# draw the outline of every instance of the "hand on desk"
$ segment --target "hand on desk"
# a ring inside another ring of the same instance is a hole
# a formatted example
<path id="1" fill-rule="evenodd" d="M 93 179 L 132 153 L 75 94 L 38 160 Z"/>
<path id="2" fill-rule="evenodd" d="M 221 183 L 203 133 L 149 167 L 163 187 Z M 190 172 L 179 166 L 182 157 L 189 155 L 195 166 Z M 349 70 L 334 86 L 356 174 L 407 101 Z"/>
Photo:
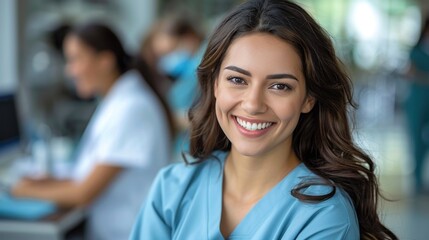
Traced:
<path id="1" fill-rule="evenodd" d="M 27 197 L 32 190 L 33 189 L 42 184 L 48 184 L 53 181 L 55 180 L 53 178 L 47 177 L 35 179 L 33 178 L 32 178 L 27 177 L 23 178 L 16 184 L 12 187 L 11 192 L 12 195 L 18 197 Z"/>
<path id="2" fill-rule="evenodd" d="M 61 186 L 70 190 L 71 190 L 70 186 L 70 181 L 66 181 L 62 180 L 61 181 L 51 178 L 47 177 L 35 179 L 26 177 L 21 179 L 20 181 L 11 188 L 11 194 L 16 197 L 31 198 L 41 199 L 51 201 L 58 203 L 55 199 L 53 195 L 55 195 L 56 190 L 55 189 Z M 63 204 L 58 204 L 61 205 Z M 64 204 L 67 205 L 69 204 Z"/>
<path id="3" fill-rule="evenodd" d="M 16 197 L 20 197 L 40 199 L 44 200 L 51 201 L 62 207 L 84 207 L 94 200 L 97 196 L 103 192 L 104 190 L 122 169 L 121 167 L 106 165 L 97 165 L 95 168 L 87 178 L 82 181 L 64 180 L 59 180 L 47 177 L 35 179 L 25 178 L 21 179 L 16 185 L 11 188 L 11 194 Z"/>

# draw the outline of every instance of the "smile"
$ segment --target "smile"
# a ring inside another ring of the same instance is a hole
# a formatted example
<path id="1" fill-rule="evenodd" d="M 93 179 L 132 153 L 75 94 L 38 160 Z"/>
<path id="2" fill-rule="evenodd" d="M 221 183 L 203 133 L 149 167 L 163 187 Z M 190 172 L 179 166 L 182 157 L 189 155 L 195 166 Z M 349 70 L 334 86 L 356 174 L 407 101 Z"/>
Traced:
<path id="1" fill-rule="evenodd" d="M 238 124 L 245 129 L 249 131 L 256 131 L 265 129 L 273 125 L 273 122 L 249 122 L 242 119 L 236 116 L 235 117 L 235 118 Z"/>

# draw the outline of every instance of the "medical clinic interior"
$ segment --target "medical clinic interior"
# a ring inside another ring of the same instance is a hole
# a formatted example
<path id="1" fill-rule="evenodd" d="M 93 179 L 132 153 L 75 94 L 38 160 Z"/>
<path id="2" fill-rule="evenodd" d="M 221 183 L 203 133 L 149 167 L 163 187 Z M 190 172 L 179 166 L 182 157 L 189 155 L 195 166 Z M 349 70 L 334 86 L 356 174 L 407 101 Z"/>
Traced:
<path id="1" fill-rule="evenodd" d="M 203 150 L 196 145 L 195 122 L 210 117 L 198 115 L 198 109 L 208 103 L 201 100 L 207 89 L 202 82 L 210 57 L 205 55 L 210 43 L 216 28 L 233 9 L 246 1 L 242 0 L 0 0 L 0 240 L 19 240 L 140 239 L 135 237 L 148 196 L 164 189 L 164 182 L 153 183 L 164 174 L 174 174 L 162 169 L 173 164 L 187 164 L 198 159 Z M 311 15 L 325 30 L 351 82 L 354 104 L 347 107 L 348 119 L 353 143 L 373 161 L 380 193 L 376 203 L 379 220 L 401 240 L 429 240 L 429 0 L 291 0 Z M 235 123 L 250 132 L 271 127 L 272 123 L 253 124 L 237 118 Z M 232 77 L 235 91 L 252 85 L 248 82 Z M 240 74 L 250 79 L 251 73 L 235 67 L 227 67 Z M 172 188 L 163 201 L 183 190 Z M 156 239 L 145 236 L 142 230 L 141 239 Z M 214 91 L 218 101 L 221 91 Z M 231 138 L 233 149 L 236 142 Z"/>

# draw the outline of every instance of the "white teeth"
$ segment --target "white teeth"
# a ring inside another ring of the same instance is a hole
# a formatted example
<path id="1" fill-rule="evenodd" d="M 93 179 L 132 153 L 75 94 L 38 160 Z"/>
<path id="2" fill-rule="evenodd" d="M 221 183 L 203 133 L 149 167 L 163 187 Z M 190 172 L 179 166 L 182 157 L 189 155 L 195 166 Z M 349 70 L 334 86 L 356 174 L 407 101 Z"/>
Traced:
<path id="1" fill-rule="evenodd" d="M 272 124 L 272 122 L 258 123 L 253 123 L 247 122 L 237 117 L 236 118 L 236 119 L 240 126 L 241 126 L 247 130 L 252 131 L 261 130 L 270 127 Z"/>

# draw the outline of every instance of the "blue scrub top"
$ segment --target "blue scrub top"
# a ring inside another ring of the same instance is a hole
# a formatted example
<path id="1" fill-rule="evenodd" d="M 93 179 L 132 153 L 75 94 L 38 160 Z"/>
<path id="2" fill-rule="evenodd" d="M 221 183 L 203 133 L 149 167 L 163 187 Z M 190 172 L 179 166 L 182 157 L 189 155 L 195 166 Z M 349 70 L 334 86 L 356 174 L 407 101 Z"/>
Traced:
<path id="1" fill-rule="evenodd" d="M 168 93 L 167 99 L 170 107 L 176 112 L 185 112 L 189 110 L 197 96 L 199 95 L 200 89 L 198 88 L 197 69 L 202 59 L 206 46 L 204 43 L 200 48 L 184 67 L 182 74 L 176 80 L 171 88 Z"/>
<path id="2" fill-rule="evenodd" d="M 426 48 L 421 44 L 419 44 L 411 50 L 410 56 L 410 60 L 413 65 L 420 71 L 422 71 L 428 73 L 429 73 L 429 53 L 427 49 L 423 49 Z"/>
<path id="3" fill-rule="evenodd" d="M 224 239 L 220 231 L 220 224 L 222 208 L 222 192 L 223 170 L 226 153 L 216 152 L 213 158 L 195 165 L 175 164 L 164 168 L 158 175 L 153 185 L 149 196 L 140 213 L 129 240 L 150 239 Z M 327 200 L 317 203 L 307 203 L 299 200 L 291 195 L 291 190 L 305 178 L 312 178 L 317 177 L 305 165 L 301 163 L 263 197 L 248 213 L 227 239 L 331 239 L 329 240 L 344 239 L 350 240 L 359 239 L 359 225 L 353 205 L 348 195 L 342 190 L 337 188 L 334 196 Z M 332 187 L 316 185 L 305 189 L 304 194 L 317 195 L 325 194 L 331 191 Z"/>

